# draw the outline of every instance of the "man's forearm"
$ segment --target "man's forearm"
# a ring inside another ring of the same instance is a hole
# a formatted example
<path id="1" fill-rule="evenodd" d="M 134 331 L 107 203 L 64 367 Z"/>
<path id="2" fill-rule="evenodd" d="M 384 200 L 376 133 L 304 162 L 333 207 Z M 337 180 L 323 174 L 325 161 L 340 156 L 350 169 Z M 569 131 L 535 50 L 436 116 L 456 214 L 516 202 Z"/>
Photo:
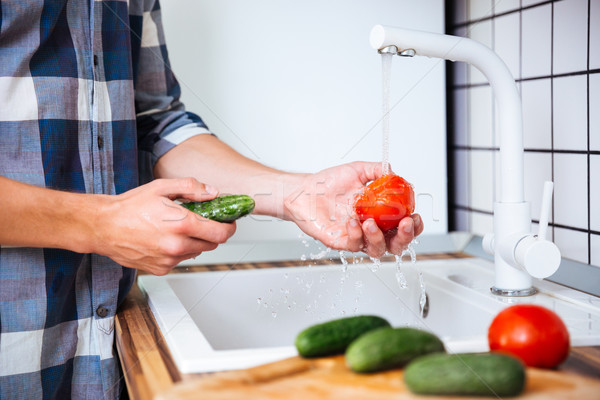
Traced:
<path id="1" fill-rule="evenodd" d="M 265 166 L 240 154 L 217 138 L 211 135 L 198 135 L 180 144 L 160 158 L 154 169 L 155 178 L 194 177 L 200 181 L 218 188 L 221 194 L 247 194 L 252 196 L 256 202 L 255 213 L 286 218 L 283 206 L 283 201 L 298 184 L 304 175 L 287 173 Z"/>
<path id="2" fill-rule="evenodd" d="M 41 188 L 12 180 L 0 176 L 0 245 L 61 248 L 81 252 L 91 252 L 91 236 L 94 230 L 95 214 L 102 199 L 97 196 L 65 192 Z"/>

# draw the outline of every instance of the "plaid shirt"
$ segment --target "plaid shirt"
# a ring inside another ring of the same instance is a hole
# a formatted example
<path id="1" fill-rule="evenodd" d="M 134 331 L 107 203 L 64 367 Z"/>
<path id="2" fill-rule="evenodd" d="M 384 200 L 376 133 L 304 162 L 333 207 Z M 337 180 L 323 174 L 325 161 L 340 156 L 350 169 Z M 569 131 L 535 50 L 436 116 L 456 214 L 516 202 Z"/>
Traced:
<path id="1" fill-rule="evenodd" d="M 87 193 L 120 194 L 150 179 L 152 166 L 160 156 L 177 144 L 194 135 L 208 132 L 200 117 L 185 111 L 179 100 L 180 88 L 169 67 L 158 0 L 0 0 L 0 175 L 37 186 Z M 114 349 L 114 312 L 135 280 L 135 271 L 118 265 L 108 258 L 93 254 L 81 254 L 59 249 L 23 248 L 0 248 L 0 398 L 118 398 L 122 389 L 119 365 Z"/>

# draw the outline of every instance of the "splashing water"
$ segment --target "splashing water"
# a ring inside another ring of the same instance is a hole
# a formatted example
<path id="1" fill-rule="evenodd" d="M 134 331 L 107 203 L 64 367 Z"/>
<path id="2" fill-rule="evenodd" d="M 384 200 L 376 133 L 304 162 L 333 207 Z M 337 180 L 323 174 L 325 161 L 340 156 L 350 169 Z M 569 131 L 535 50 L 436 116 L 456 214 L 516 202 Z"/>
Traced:
<path id="1" fill-rule="evenodd" d="M 313 260 L 319 260 L 324 258 L 328 255 L 331 250 L 330 248 L 326 248 L 318 253 L 311 253 L 310 255 L 310 259 Z"/>
<path id="2" fill-rule="evenodd" d="M 389 142 L 390 120 L 389 116 L 390 108 L 390 99 L 391 67 L 393 54 L 389 53 L 390 54 L 382 54 L 382 91 L 383 95 L 382 100 L 382 126 L 383 140 L 382 147 L 383 151 L 382 156 L 382 169 L 384 175 L 390 173 L 389 158 Z"/>
<path id="3" fill-rule="evenodd" d="M 396 267 L 396 274 L 395 272 L 396 279 L 401 290 L 402 289 L 407 289 L 408 285 L 406 278 L 401 268 L 402 262 L 402 257 L 397 255 L 395 255 Z"/>
<path id="4" fill-rule="evenodd" d="M 426 298 L 426 289 L 422 271 L 419 270 L 418 274 L 420 287 L 420 300 L 419 298 L 420 312 L 421 318 L 423 318 L 423 315 L 427 299 Z"/>
<path id="5" fill-rule="evenodd" d="M 347 272 L 348 266 L 348 262 L 345 255 L 344 251 L 339 251 L 339 256 L 343 266 L 343 270 L 344 274 Z"/>
<path id="6" fill-rule="evenodd" d="M 407 245 L 407 248 L 403 250 L 401 257 L 403 257 L 406 255 L 410 256 L 411 262 L 414 264 L 416 261 L 416 252 L 414 248 L 414 245 L 419 243 L 416 239 L 413 239 L 413 241 Z"/>
<path id="7" fill-rule="evenodd" d="M 373 272 L 377 272 L 381 266 L 381 260 L 373 257 L 369 257 L 372 262 L 371 269 Z"/>

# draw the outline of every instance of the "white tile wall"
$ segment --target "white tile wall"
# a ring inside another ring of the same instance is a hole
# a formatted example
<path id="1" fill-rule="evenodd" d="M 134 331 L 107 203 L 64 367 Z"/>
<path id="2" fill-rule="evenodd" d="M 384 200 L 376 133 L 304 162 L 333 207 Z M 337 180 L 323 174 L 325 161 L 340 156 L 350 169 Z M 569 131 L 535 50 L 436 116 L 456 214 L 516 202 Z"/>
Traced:
<path id="1" fill-rule="evenodd" d="M 590 229 L 600 233 L 600 202 L 597 200 L 600 199 L 600 154 L 590 156 L 590 198 L 593 199 L 590 209 Z"/>
<path id="2" fill-rule="evenodd" d="M 584 263 L 588 262 L 588 233 L 568 229 L 556 228 L 554 230 L 554 241 L 559 248 L 563 257 Z"/>
<path id="3" fill-rule="evenodd" d="M 544 2 L 546 0 L 522 0 L 522 6 L 525 7 L 530 6 Z"/>
<path id="4" fill-rule="evenodd" d="M 455 85 L 464 85 L 469 82 L 468 78 L 469 70 L 469 66 L 465 63 L 459 62 L 457 63 L 453 63 L 453 67 L 454 77 L 453 77 Z M 467 26 L 463 26 L 453 30 L 452 34 L 457 36 L 464 37 L 468 36 Z"/>
<path id="5" fill-rule="evenodd" d="M 471 231 L 475 234 L 482 236 L 488 233 L 493 232 L 493 216 L 487 214 L 473 213 L 471 216 Z"/>
<path id="6" fill-rule="evenodd" d="M 589 108 L 590 112 L 589 117 L 589 128 L 590 150 L 595 151 L 600 151 L 600 78 L 600 74 L 593 74 L 589 76 Z"/>
<path id="7" fill-rule="evenodd" d="M 587 156 L 583 154 L 554 154 L 554 221 L 558 224 L 580 228 L 587 229 L 588 225 L 587 208 Z"/>
<path id="8" fill-rule="evenodd" d="M 481 21 L 473 24 L 468 27 L 467 31 L 468 37 L 481 43 L 491 48 L 493 47 L 492 40 L 492 25 L 491 21 L 487 20 L 488 21 Z M 475 67 L 468 65 L 469 83 L 473 84 L 482 83 L 486 83 L 487 81 L 486 77 Z"/>
<path id="9" fill-rule="evenodd" d="M 494 16 L 486 15 L 488 1 L 464 0 L 467 20 L 449 27 L 449 32 L 468 32 L 468 36 L 493 48 L 505 61 L 516 79 L 522 99 L 524 131 L 525 199 L 530 202 L 532 219 L 539 219 L 541 195 L 544 180 L 553 180 L 555 184 L 554 200 L 550 220 L 551 232 L 564 257 L 600 267 L 600 0 L 565 0 L 559 1 L 503 0 L 494 5 Z M 494 135 L 496 119 L 491 91 L 481 74 L 470 70 L 465 74 L 464 69 L 455 73 L 455 126 L 460 132 L 454 131 L 455 159 L 454 182 L 455 191 L 454 228 L 484 234 L 492 229 L 491 203 L 499 192 L 497 139 Z"/>
<path id="10" fill-rule="evenodd" d="M 476 1 L 467 2 L 468 6 L 468 16 L 469 20 L 474 20 L 486 17 L 492 15 L 492 0 L 478 0 Z"/>
<path id="11" fill-rule="evenodd" d="M 530 202 L 532 220 L 540 220 L 541 204 L 543 189 L 543 182 L 552 180 L 552 155 L 548 153 L 527 152 L 524 156 L 524 165 L 527 172 L 525 176 L 525 200 Z M 552 215 L 550 215 L 550 222 L 552 222 Z"/>
<path id="12" fill-rule="evenodd" d="M 591 264 L 594 265 L 600 265 L 600 235 L 591 234 Z"/>
<path id="13" fill-rule="evenodd" d="M 469 107 L 467 100 L 468 89 L 456 89 L 453 94 L 454 108 L 455 110 L 454 115 L 455 145 L 465 146 L 469 144 L 468 139 L 468 134 L 469 124 L 467 119 Z"/>
<path id="14" fill-rule="evenodd" d="M 591 1 L 590 8 L 590 49 L 596 49 L 600 48 L 600 1 L 595 0 Z M 596 51 L 590 51 L 590 69 L 600 68 L 600 52 Z"/>
<path id="15" fill-rule="evenodd" d="M 469 172 L 470 194 L 470 206 L 475 209 L 489 211 L 490 213 L 493 209 L 494 197 L 494 189 L 495 181 L 492 177 L 494 176 L 494 152 L 490 151 L 482 150 L 480 151 L 470 151 L 470 165 Z"/>
<path id="16" fill-rule="evenodd" d="M 550 4 L 538 7 L 529 9 L 522 11 L 522 78 L 536 76 L 546 76 L 551 73 L 552 25 L 552 10 Z"/>
<path id="17" fill-rule="evenodd" d="M 512 13 L 495 18 L 494 25 L 494 50 L 503 60 L 509 68 L 515 80 L 520 78 L 520 17 L 518 13 Z M 504 0 L 498 3 L 503 4 Z"/>
<path id="18" fill-rule="evenodd" d="M 573 72 L 585 70 L 587 66 L 588 8 L 588 0 L 564 0 L 554 3 L 554 13 L 553 50 L 554 54 L 553 65 L 554 69 L 552 73 L 557 74 Z"/>
<path id="19" fill-rule="evenodd" d="M 564 150 L 587 150 L 587 77 L 584 75 L 577 76 L 560 77 L 553 80 L 553 117 L 554 139 L 554 148 Z"/>
<path id="20" fill-rule="evenodd" d="M 469 171 L 471 170 L 469 160 L 469 152 L 465 150 L 456 150 L 454 154 L 454 161 L 455 165 L 454 178 L 455 201 L 457 205 L 463 206 L 467 206 L 470 204 L 469 197 L 470 186 Z"/>
<path id="21" fill-rule="evenodd" d="M 497 1 L 498 0 L 494 1 L 494 8 L 495 14 L 498 14 L 517 9 L 521 7 L 520 2 L 520 0 L 505 0 Z"/>
<path id="22" fill-rule="evenodd" d="M 552 143 L 552 119 L 551 114 L 552 110 L 551 79 L 541 79 L 521 82 L 521 90 L 522 106 L 524 110 L 528 110 L 523 115 L 524 145 L 525 149 L 551 149 Z"/>
<path id="23" fill-rule="evenodd" d="M 491 147 L 494 145 L 492 124 L 492 116 L 493 102 L 492 91 L 489 86 L 471 87 L 468 103 L 468 124 L 469 136 L 468 134 L 469 145 L 481 147 Z"/>

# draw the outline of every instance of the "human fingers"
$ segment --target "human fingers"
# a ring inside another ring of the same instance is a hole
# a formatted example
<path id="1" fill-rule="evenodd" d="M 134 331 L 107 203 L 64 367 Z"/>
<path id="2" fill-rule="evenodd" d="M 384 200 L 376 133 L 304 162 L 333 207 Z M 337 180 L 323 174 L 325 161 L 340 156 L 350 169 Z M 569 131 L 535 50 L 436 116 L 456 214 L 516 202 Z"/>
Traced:
<path id="1" fill-rule="evenodd" d="M 424 225 L 421 216 L 418 214 L 414 214 L 410 217 L 413 219 L 414 225 L 414 235 L 415 237 L 419 235 L 423 232 L 424 228 Z"/>
<path id="2" fill-rule="evenodd" d="M 359 179 L 364 186 L 368 183 L 377 179 L 383 175 L 382 163 L 378 162 L 370 162 L 359 161 L 351 163 L 351 166 L 357 171 Z"/>
<path id="3" fill-rule="evenodd" d="M 387 238 L 387 245 L 389 253 L 400 255 L 405 248 L 410 244 L 415 237 L 423 231 L 423 224 L 421 218 L 417 213 L 409 217 L 406 217 L 400 221 L 398 228 L 395 234 Z"/>
<path id="4" fill-rule="evenodd" d="M 379 228 L 376 223 L 373 219 L 368 219 L 363 223 L 362 228 L 366 245 L 364 251 L 371 257 L 378 258 L 382 257 L 385 253 L 386 249 L 386 241 L 383 232 Z"/>
<path id="5" fill-rule="evenodd" d="M 358 220 L 354 218 L 351 218 L 346 222 L 347 238 L 346 250 L 357 252 L 363 249 L 364 245 L 363 234 L 361 226 Z"/>
<path id="6" fill-rule="evenodd" d="M 213 199 L 219 194 L 218 189 L 210 185 L 205 184 L 193 178 L 189 177 L 187 178 L 161 179 L 154 181 L 157 188 L 157 194 L 165 196 L 173 200 L 173 199 L 182 198 L 193 201 L 204 201 Z"/>
<path id="7" fill-rule="evenodd" d="M 196 239 L 200 239 L 212 243 L 221 244 L 227 241 L 235 232 L 237 227 L 235 221 L 227 223 L 219 222 L 207 219 L 186 209 L 185 208 L 186 218 L 182 220 L 177 232 Z"/>

